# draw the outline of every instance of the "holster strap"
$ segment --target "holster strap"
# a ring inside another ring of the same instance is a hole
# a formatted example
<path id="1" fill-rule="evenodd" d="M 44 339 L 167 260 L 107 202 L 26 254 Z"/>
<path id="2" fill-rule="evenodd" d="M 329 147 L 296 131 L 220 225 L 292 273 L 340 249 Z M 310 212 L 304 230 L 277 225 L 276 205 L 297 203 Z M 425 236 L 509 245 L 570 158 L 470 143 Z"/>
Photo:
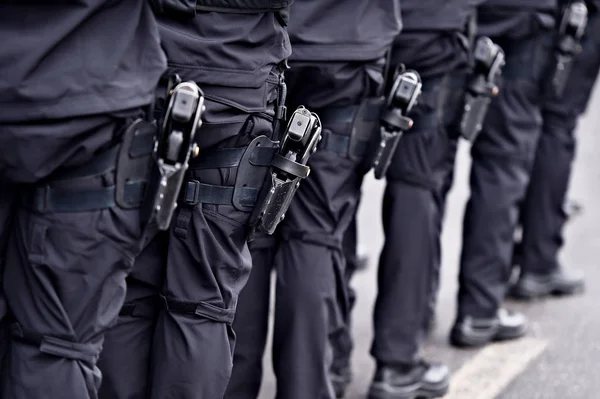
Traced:
<path id="1" fill-rule="evenodd" d="M 190 165 L 190 169 L 195 170 L 237 167 L 248 147 L 242 147 L 240 148 L 229 148 L 213 150 L 201 155 Z M 257 148 L 253 150 L 250 159 L 250 163 L 256 166 L 269 166 L 276 151 L 276 148 Z"/>
<path id="2" fill-rule="evenodd" d="M 276 153 L 273 158 L 272 163 L 273 167 L 277 168 L 295 177 L 304 178 L 308 177 L 311 169 L 307 166 L 291 160 L 282 156 Z"/>
<path id="3" fill-rule="evenodd" d="M 234 186 L 224 186 L 201 183 L 195 179 L 187 181 L 183 190 L 182 202 L 189 206 L 195 206 L 201 203 L 219 205 L 233 205 Z M 239 201 L 245 206 L 254 206 L 258 198 L 261 187 L 244 187 Z"/>

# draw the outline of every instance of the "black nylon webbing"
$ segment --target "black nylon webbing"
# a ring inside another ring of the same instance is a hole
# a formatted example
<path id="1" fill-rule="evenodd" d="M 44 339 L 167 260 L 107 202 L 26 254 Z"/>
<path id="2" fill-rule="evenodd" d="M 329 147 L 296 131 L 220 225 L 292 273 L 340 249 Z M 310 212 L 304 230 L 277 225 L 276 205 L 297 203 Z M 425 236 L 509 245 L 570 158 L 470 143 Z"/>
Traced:
<path id="1" fill-rule="evenodd" d="M 219 205 L 233 205 L 234 186 L 221 186 L 202 183 L 192 180 L 187 182 L 183 196 L 183 202 L 187 205 L 194 206 L 200 203 Z M 243 187 L 241 192 L 240 203 L 244 206 L 255 206 L 261 188 Z"/>
<path id="2" fill-rule="evenodd" d="M 23 197 L 24 204 L 33 211 L 40 213 L 47 213 L 51 212 L 56 213 L 83 212 L 110 208 L 116 206 L 115 197 L 115 186 L 112 186 L 78 190 L 76 189 L 53 187 L 49 185 L 37 188 L 31 193 Z M 143 186 L 146 182 L 129 182 L 124 189 L 125 197 L 133 202 L 141 202 L 142 196 L 144 192 Z"/>
<path id="3" fill-rule="evenodd" d="M 288 8 L 293 2 L 293 0 L 196 0 L 196 10 L 201 11 L 214 11 L 236 13 L 255 13 L 262 12 L 279 11 Z"/>
<path id="4" fill-rule="evenodd" d="M 191 171 L 192 170 L 226 168 L 239 166 L 241 160 L 248 147 L 243 147 L 239 148 L 229 148 L 213 150 L 204 154 L 201 154 L 190 166 Z M 259 166 L 270 166 L 273 156 L 277 149 L 272 147 L 264 148 L 253 148 L 252 153 L 249 160 L 252 165 Z"/>

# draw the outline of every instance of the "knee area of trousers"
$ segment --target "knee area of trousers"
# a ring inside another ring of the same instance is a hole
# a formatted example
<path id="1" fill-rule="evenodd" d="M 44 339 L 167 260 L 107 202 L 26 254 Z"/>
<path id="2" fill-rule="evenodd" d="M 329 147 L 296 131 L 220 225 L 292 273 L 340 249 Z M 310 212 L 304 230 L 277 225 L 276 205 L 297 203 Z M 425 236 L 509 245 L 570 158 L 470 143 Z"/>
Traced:
<path id="1" fill-rule="evenodd" d="M 471 170 L 472 174 L 481 171 L 496 175 L 496 179 L 500 179 L 506 175 L 506 181 L 513 181 L 516 179 L 528 178 L 528 173 L 536 154 L 536 148 L 532 146 L 514 151 L 510 151 L 500 148 L 494 148 L 491 146 L 480 146 L 471 148 L 472 165 Z"/>
<path id="2" fill-rule="evenodd" d="M 385 192 L 385 199 L 387 200 L 404 202 L 410 198 L 419 198 L 424 204 L 433 198 L 432 193 L 435 191 L 436 185 L 432 184 L 430 185 L 428 181 L 413 179 L 388 179 L 386 183 Z"/>
<path id="3" fill-rule="evenodd" d="M 324 231 L 309 231 L 297 230 L 289 228 L 283 228 L 279 231 L 282 242 L 287 243 L 299 242 L 329 249 L 330 250 L 342 252 L 343 250 L 343 232 L 336 233 L 336 232 L 331 233 Z"/>
<path id="4" fill-rule="evenodd" d="M 276 307 L 277 311 L 283 311 L 292 319 L 303 319 L 328 311 L 327 298 L 333 294 L 328 291 L 335 291 L 333 287 L 326 289 L 325 285 L 334 285 L 333 281 L 329 284 L 321 284 L 313 278 L 312 281 L 308 280 L 300 281 L 295 281 L 283 291 L 276 294 Z"/>

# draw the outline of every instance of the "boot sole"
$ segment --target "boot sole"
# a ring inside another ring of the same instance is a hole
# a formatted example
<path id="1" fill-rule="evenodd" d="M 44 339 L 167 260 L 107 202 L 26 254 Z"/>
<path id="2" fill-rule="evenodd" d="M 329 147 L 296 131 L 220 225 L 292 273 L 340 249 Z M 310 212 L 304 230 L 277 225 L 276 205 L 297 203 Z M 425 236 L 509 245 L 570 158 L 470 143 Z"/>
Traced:
<path id="1" fill-rule="evenodd" d="M 445 381 L 437 386 L 424 387 L 419 384 L 416 384 L 399 389 L 397 388 L 391 389 L 382 384 L 375 383 L 371 385 L 368 396 L 369 399 L 430 399 L 442 397 L 448 393 L 449 387 L 449 382 Z"/>

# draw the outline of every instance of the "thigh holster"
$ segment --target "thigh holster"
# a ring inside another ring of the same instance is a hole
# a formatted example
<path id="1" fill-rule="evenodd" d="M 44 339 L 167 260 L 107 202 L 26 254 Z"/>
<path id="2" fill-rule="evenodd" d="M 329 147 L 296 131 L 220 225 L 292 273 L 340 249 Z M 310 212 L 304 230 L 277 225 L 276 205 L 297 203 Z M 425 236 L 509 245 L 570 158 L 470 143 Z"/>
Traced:
<path id="1" fill-rule="evenodd" d="M 251 239 L 255 230 L 272 234 L 279 223 L 283 218 L 302 179 L 309 175 L 310 169 L 306 164 L 309 158 L 316 150 L 321 134 L 321 124 L 317 115 L 300 106 L 292 115 L 281 142 L 274 141 L 263 135 L 255 138 L 247 147 L 219 149 L 202 154 L 194 163 L 193 170 L 206 169 L 230 168 L 237 167 L 237 176 L 233 186 L 207 184 L 192 178 L 186 182 L 181 201 L 188 206 L 195 206 L 199 204 L 230 205 L 241 211 L 253 212 L 250 219 Z"/>
<path id="2" fill-rule="evenodd" d="M 232 206 L 241 211 L 248 212 L 252 211 L 256 206 L 261 188 L 264 182 L 275 153 L 278 148 L 278 143 L 262 135 L 252 140 L 247 147 L 233 148 L 225 148 L 213 150 L 200 155 L 194 162 L 190 170 L 190 179 L 185 182 L 180 202 L 185 205 L 194 207 L 199 204 L 226 205 Z M 234 185 L 217 185 L 205 183 L 195 178 L 197 172 L 206 169 L 220 169 L 222 168 L 237 168 L 237 175 Z"/>
<path id="3" fill-rule="evenodd" d="M 309 176 L 310 169 L 307 165 L 308 159 L 317 149 L 317 145 L 321 137 L 322 126 L 318 116 L 301 106 L 292 114 L 278 150 L 273 157 L 267 177 L 261 190 L 257 206 L 251 220 L 252 229 L 262 231 L 272 235 L 277 226 L 284 218 L 301 180 Z"/>

